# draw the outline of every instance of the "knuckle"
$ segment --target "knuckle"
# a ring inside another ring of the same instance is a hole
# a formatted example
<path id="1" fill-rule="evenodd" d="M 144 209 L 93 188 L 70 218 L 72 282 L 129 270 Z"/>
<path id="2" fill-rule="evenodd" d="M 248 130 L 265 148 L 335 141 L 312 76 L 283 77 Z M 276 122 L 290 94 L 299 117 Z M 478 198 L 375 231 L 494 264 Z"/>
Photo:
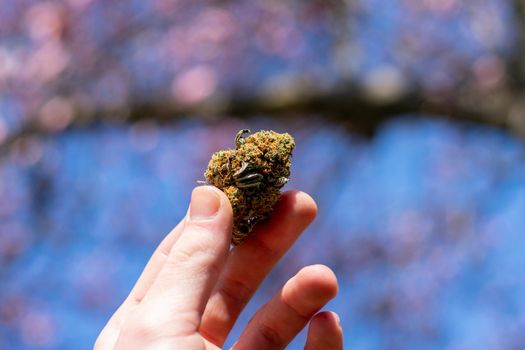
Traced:
<path id="1" fill-rule="evenodd" d="M 121 333 L 121 337 L 128 339 L 139 339 L 142 341 L 154 340 L 157 336 L 157 329 L 153 326 L 145 322 L 132 322 L 122 329 Z"/>
<path id="2" fill-rule="evenodd" d="M 122 327 L 119 337 L 125 339 L 127 343 L 142 344 L 152 344 L 180 337 L 185 337 L 194 334 L 200 322 L 200 314 L 195 311 L 190 311 L 186 312 L 180 312 L 167 318 L 162 316 L 159 316 L 155 313 L 133 313 Z M 178 327 L 173 327 L 174 323 Z"/>
<path id="3" fill-rule="evenodd" d="M 196 232 L 195 234 L 200 236 L 199 239 L 195 239 L 190 241 L 185 242 L 185 244 L 175 248 L 170 254 L 169 258 L 166 260 L 166 264 L 180 267 L 185 265 L 193 267 L 199 267 L 207 272 L 218 273 L 221 269 L 223 259 L 221 258 L 226 255 L 227 251 L 226 249 L 222 250 L 220 248 L 220 243 L 215 241 L 212 237 L 206 237 L 211 235 L 200 235 Z M 196 231 L 201 231 L 205 229 L 199 229 Z"/>
<path id="4" fill-rule="evenodd" d="M 209 252 L 199 249 L 195 249 L 192 247 L 181 247 L 173 252 L 170 257 L 166 263 L 176 265 L 182 266 L 191 265 L 198 263 L 199 265 L 203 263 L 207 263 L 211 259 L 211 255 Z"/>
<path id="5" fill-rule="evenodd" d="M 217 259 L 214 253 L 208 250 L 192 249 L 182 248 L 172 253 L 171 259 L 166 262 L 169 266 L 170 264 L 179 267 L 184 266 L 201 269 L 210 272 L 218 272 L 219 267 L 216 261 Z"/>
<path id="6" fill-rule="evenodd" d="M 133 339 L 149 342 L 162 336 L 160 331 L 162 328 L 160 324 L 155 320 L 150 317 L 141 313 L 135 313 L 125 322 L 122 328 L 120 337 L 122 337 L 125 339 Z"/>
<path id="7" fill-rule="evenodd" d="M 264 342 L 265 342 L 273 348 L 280 348 L 284 346 L 284 340 L 283 338 L 275 328 L 267 324 L 261 323 L 259 326 L 259 332 Z"/>
<path id="8" fill-rule="evenodd" d="M 232 301 L 232 303 L 241 306 L 243 306 L 245 303 L 251 296 L 254 292 L 254 289 L 250 287 L 247 283 L 240 280 L 229 277 L 226 277 L 221 287 L 221 291 L 224 296 Z"/>
<path id="9" fill-rule="evenodd" d="M 315 312 L 315 310 L 307 310 L 307 311 L 300 309 L 302 308 L 294 304 L 295 300 L 288 298 L 283 298 L 282 302 L 283 302 L 284 305 L 289 311 L 291 313 L 297 318 L 301 320 L 302 322 L 306 323 L 312 316 Z"/>
<path id="10" fill-rule="evenodd" d="M 195 254 L 204 253 L 211 254 L 217 250 L 218 245 L 220 245 L 219 235 L 217 234 L 213 228 L 201 226 L 201 223 L 191 223 L 188 234 L 192 238 L 188 237 L 180 247 L 181 252 L 186 254 L 186 257 L 190 258 Z"/>

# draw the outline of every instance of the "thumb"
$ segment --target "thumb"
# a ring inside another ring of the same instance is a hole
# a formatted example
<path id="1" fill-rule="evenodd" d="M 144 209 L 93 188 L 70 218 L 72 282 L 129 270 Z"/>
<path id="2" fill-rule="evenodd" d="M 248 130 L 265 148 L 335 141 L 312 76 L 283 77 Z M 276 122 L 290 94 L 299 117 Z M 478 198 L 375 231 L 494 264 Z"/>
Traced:
<path id="1" fill-rule="evenodd" d="M 143 300 L 139 314 L 147 313 L 139 317 L 154 318 L 153 322 L 164 328 L 162 332 L 164 336 L 168 335 L 172 336 L 187 335 L 197 332 L 202 314 L 214 286 L 228 256 L 231 237 L 232 219 L 232 209 L 227 197 L 223 192 L 212 186 L 203 186 L 193 189 L 189 212 L 181 235 L 170 251 L 168 257 L 157 278 Z"/>

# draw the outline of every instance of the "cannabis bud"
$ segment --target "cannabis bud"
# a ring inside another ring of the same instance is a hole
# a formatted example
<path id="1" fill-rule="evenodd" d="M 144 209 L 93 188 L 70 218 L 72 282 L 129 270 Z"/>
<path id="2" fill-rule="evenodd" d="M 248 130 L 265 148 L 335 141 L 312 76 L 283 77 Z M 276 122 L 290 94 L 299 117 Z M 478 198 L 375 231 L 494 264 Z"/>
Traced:
<path id="1" fill-rule="evenodd" d="M 236 245 L 242 242 L 251 232 L 254 226 L 259 222 L 267 218 L 280 197 L 280 190 L 286 183 L 290 174 L 290 158 L 295 145 L 294 141 L 291 135 L 287 133 L 280 134 L 273 131 L 260 131 L 244 138 L 244 134 L 250 134 L 249 130 L 244 129 L 238 132 L 235 138 L 236 149 L 219 151 L 213 154 L 205 174 L 206 183 L 217 187 L 223 191 L 228 197 L 233 209 L 233 230 L 232 243 Z"/>

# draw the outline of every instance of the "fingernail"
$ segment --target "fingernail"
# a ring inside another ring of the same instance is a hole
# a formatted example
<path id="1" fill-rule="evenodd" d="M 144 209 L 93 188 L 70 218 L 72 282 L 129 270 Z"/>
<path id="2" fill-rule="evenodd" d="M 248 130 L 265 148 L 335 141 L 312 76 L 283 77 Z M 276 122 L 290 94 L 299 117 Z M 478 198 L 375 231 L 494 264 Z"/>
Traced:
<path id="1" fill-rule="evenodd" d="M 217 213 L 220 208 L 221 203 L 219 195 L 209 186 L 200 186 L 202 187 L 197 187 L 193 190 L 191 198 L 189 215 L 191 220 L 205 220 L 213 218 Z"/>

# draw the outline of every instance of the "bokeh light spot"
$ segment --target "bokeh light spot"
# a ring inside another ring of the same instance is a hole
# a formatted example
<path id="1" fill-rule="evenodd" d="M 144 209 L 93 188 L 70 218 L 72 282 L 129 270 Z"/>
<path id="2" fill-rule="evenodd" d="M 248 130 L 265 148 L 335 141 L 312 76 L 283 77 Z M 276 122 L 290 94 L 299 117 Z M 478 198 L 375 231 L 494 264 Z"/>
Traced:
<path id="1" fill-rule="evenodd" d="M 172 92 L 177 102 L 186 105 L 192 105 L 203 101 L 211 96 L 214 92 L 218 84 L 217 75 L 214 69 L 206 65 L 200 65 L 181 73 L 179 76 L 174 79 L 172 87 Z"/>

